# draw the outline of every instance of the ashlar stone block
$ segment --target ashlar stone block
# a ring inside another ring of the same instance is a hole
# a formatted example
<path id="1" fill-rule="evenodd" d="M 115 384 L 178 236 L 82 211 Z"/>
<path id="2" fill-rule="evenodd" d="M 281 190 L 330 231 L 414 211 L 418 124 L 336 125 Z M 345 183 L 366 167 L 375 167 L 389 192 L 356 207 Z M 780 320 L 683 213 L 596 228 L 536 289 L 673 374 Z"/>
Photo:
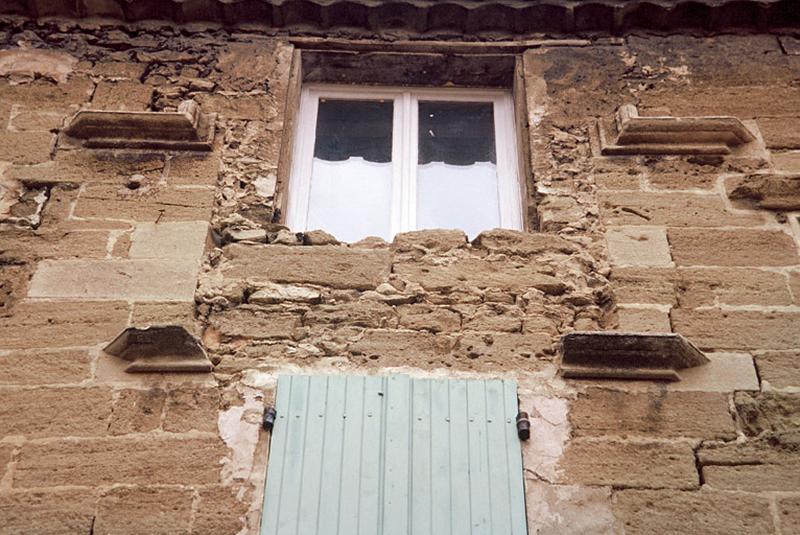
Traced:
<path id="1" fill-rule="evenodd" d="M 606 234 L 606 238 L 612 263 L 619 266 L 638 266 L 669 267 L 672 262 L 665 228 L 624 227 L 609 229 Z"/>

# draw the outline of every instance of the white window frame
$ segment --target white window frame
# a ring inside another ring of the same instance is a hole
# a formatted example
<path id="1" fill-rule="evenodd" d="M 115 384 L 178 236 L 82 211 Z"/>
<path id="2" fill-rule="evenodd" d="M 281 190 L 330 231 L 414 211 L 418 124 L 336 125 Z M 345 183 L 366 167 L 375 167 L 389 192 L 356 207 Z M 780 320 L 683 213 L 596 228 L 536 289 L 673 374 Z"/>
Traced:
<path id="1" fill-rule="evenodd" d="M 303 88 L 301 94 L 289 184 L 286 223 L 293 231 L 311 230 L 307 226 L 318 107 L 320 99 L 332 99 L 393 101 L 392 163 L 393 167 L 391 221 L 390 231 L 392 236 L 398 233 L 416 230 L 417 171 L 418 153 L 418 101 L 493 102 L 498 184 L 498 202 L 501 229 L 523 230 L 522 187 L 514 113 L 514 102 L 510 91 L 487 89 L 375 87 L 371 86 L 349 86 L 325 84 L 309 84 Z"/>

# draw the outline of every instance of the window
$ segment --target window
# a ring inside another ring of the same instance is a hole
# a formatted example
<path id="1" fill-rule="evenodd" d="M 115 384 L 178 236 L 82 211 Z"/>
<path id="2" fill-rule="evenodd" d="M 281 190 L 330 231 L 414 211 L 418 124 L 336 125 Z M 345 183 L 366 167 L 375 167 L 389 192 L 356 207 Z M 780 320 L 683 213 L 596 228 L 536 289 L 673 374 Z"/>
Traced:
<path id="1" fill-rule="evenodd" d="M 287 212 L 287 225 L 296 230 L 324 229 L 343 241 L 352 242 L 372 235 L 389 240 L 398 232 L 429 228 L 460 228 L 472 238 L 481 231 L 497 227 L 522 230 L 521 196 L 511 93 L 500 90 L 446 89 L 416 89 L 314 85 L 304 89 L 301 97 Z"/>

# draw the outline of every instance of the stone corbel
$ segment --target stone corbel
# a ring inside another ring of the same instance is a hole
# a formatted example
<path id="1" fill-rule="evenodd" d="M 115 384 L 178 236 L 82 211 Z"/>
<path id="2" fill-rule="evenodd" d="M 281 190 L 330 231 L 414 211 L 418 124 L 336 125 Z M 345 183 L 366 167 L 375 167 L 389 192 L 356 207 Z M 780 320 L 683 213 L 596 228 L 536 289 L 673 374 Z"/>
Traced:
<path id="1" fill-rule="evenodd" d="M 215 114 L 202 114 L 197 103 L 191 100 L 180 103 L 177 112 L 151 112 L 84 110 L 77 113 L 66 129 L 66 135 L 83 140 L 83 146 L 90 148 L 156 149 L 165 150 L 211 150 L 214 134 Z"/>
<path id="2" fill-rule="evenodd" d="M 629 104 L 619 107 L 613 121 L 598 121 L 598 131 L 601 155 L 645 155 L 670 154 L 729 155 L 741 147 L 757 140 L 756 136 L 737 117 L 717 116 L 695 117 L 640 117 L 635 106 Z"/>
<path id="3" fill-rule="evenodd" d="M 126 329 L 103 349 L 106 353 L 131 362 L 124 371 L 131 373 L 164 372 L 210 372 L 213 367 L 198 339 L 187 331 L 182 325 L 165 325 L 163 326 L 151 326 L 143 329 L 132 327 Z"/>
<path id="4" fill-rule="evenodd" d="M 562 348 L 563 352 L 561 367 L 563 376 L 567 378 L 628 379 L 677 381 L 681 379 L 678 370 L 706 364 L 710 361 L 699 349 L 681 335 L 672 333 L 659 334 L 600 331 L 571 332 L 562 338 Z"/>

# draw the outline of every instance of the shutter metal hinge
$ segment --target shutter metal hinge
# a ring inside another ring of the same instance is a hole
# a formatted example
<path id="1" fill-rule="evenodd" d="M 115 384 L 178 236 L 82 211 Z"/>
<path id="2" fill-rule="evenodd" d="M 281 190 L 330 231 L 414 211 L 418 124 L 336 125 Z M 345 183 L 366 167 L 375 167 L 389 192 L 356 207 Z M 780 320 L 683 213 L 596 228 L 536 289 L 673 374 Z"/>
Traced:
<path id="1" fill-rule="evenodd" d="M 263 417 L 262 423 L 262 427 L 266 430 L 271 432 L 274 426 L 277 414 L 275 408 L 270 406 L 266 408 Z"/>

